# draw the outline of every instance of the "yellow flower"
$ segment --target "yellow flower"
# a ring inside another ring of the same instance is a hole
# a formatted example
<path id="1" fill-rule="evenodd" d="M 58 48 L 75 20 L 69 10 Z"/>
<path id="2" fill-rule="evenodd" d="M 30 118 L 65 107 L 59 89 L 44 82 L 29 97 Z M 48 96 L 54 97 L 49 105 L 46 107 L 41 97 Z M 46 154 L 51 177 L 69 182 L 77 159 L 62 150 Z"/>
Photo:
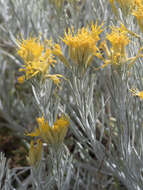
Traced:
<path id="1" fill-rule="evenodd" d="M 68 68 L 69 66 L 69 64 L 66 58 L 63 54 L 63 53 L 59 44 L 55 44 L 55 46 L 53 48 L 52 53 L 58 57 Z"/>
<path id="2" fill-rule="evenodd" d="M 69 54 L 70 59 L 72 60 L 74 64 L 82 66 L 86 68 L 91 64 L 91 61 L 88 60 L 92 60 L 94 56 L 100 57 L 101 56 L 98 49 L 97 44 L 97 42 L 100 40 L 100 36 L 99 36 L 103 30 L 100 28 L 104 25 L 97 27 L 97 24 L 92 24 L 90 28 L 87 26 L 86 28 L 84 27 L 78 30 L 76 34 L 74 31 L 74 29 L 72 26 L 72 30 L 68 29 L 68 32 L 65 32 L 65 35 L 63 39 L 62 37 L 63 42 L 68 46 Z"/>
<path id="3" fill-rule="evenodd" d="M 143 91 L 139 91 L 139 93 L 138 91 L 136 95 L 140 97 L 142 100 L 143 98 Z"/>
<path id="4" fill-rule="evenodd" d="M 17 77 L 19 78 L 17 79 L 20 84 L 24 83 L 25 77 L 26 76 L 19 76 L 21 77 Z"/>
<path id="5" fill-rule="evenodd" d="M 108 40 L 109 40 L 112 46 L 112 49 L 116 54 L 117 52 L 121 54 L 121 56 L 125 56 L 125 49 L 127 45 L 128 45 L 130 41 L 128 36 L 128 32 L 125 30 L 124 29 L 122 24 L 121 27 L 114 27 L 116 26 L 111 27 L 112 31 L 109 35 L 108 33 L 106 37 L 107 39 Z"/>
<path id="6" fill-rule="evenodd" d="M 54 83 L 58 86 L 60 83 L 60 79 L 63 78 L 65 79 L 63 75 L 58 74 L 54 74 L 52 75 L 48 74 L 46 77 L 51 79 L 51 81 L 52 79 Z"/>
<path id="7" fill-rule="evenodd" d="M 69 123 L 69 118 L 64 115 L 63 115 L 58 119 L 57 119 L 53 125 L 54 126 L 49 126 L 49 124 L 47 120 L 46 122 L 43 116 L 41 118 L 37 118 L 37 123 L 38 121 L 39 128 L 38 128 L 33 132 L 26 134 L 29 136 L 36 137 L 34 136 L 42 138 L 44 141 L 50 145 L 54 145 L 61 144 L 63 141 L 66 135 L 68 129 Z"/>
<path id="8" fill-rule="evenodd" d="M 143 4 L 143 0 L 133 0 L 134 2 L 133 1 L 134 7 L 133 8 L 135 9 Z"/>
<path id="9" fill-rule="evenodd" d="M 37 140 L 37 144 L 35 145 L 34 146 L 34 141 L 31 141 L 30 145 L 29 156 L 27 158 L 28 161 L 31 166 L 38 167 L 39 164 L 41 160 L 42 154 L 42 142 L 39 140 Z"/>
<path id="10" fill-rule="evenodd" d="M 107 56 L 107 59 L 103 61 L 106 63 L 102 66 L 104 67 L 110 64 L 115 66 L 119 65 L 118 66 L 126 62 L 127 61 L 126 48 L 130 41 L 128 35 L 128 31 L 126 30 L 125 29 L 124 25 L 121 25 L 121 27 L 116 27 L 114 26 L 110 28 L 112 29 L 111 33 L 106 35 L 106 39 L 110 42 L 111 46 L 111 48 L 109 49 L 105 41 L 101 43 L 101 47 L 105 52 Z"/>
<path id="11" fill-rule="evenodd" d="M 24 60 L 24 63 L 23 68 L 20 68 L 20 71 L 25 73 L 25 76 L 24 74 L 23 78 L 18 78 L 19 82 L 22 82 L 23 79 L 24 81 L 24 76 L 26 80 L 31 78 L 40 73 L 41 75 L 42 73 L 43 77 L 49 72 L 49 66 L 55 63 L 56 63 L 56 61 L 53 56 L 51 48 L 47 46 L 45 47 L 41 44 L 39 39 L 35 38 L 31 38 L 24 40 L 23 38 L 22 41 L 18 41 L 19 46 L 17 52 L 20 57 Z"/>
<path id="12" fill-rule="evenodd" d="M 97 21 L 96 24 L 92 24 L 94 23 L 92 21 L 90 32 L 89 30 L 89 34 L 91 34 L 91 35 L 95 41 L 96 44 L 100 39 L 99 35 L 105 30 L 103 28 L 102 30 L 103 24 L 103 23 L 99 26 L 97 26 Z"/>
<path id="13" fill-rule="evenodd" d="M 40 58 L 44 49 L 43 45 L 40 44 L 40 40 L 36 38 L 30 38 L 26 40 L 22 39 L 22 41 L 18 41 L 19 47 L 17 52 L 25 62 L 30 62 L 34 60 L 39 60 L 39 56 Z"/>
<path id="14" fill-rule="evenodd" d="M 141 98 L 139 99 L 143 99 L 143 91 L 139 91 L 138 89 L 130 89 L 131 93 L 132 91 L 133 96 L 137 96 Z"/>

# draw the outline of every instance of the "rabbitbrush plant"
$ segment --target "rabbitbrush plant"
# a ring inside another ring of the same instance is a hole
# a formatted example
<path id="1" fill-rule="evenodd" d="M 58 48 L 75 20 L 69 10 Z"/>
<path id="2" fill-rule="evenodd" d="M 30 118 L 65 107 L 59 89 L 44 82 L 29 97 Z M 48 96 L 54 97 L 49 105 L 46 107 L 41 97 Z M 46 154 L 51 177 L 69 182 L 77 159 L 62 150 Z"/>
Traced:
<path id="1" fill-rule="evenodd" d="M 142 66 L 143 48 L 142 41 L 143 23 L 142 19 L 143 1 L 139 0 L 57 0 L 24 0 L 0 0 L 0 7 L 0 119 L 0 126 L 11 130 L 13 135 L 18 137 L 25 145 L 29 151 L 25 157 L 28 166 L 10 167 L 9 162 L 4 153 L 0 153 L 0 189 L 5 190 L 71 190 L 91 189 L 104 190 L 122 189 L 137 190 L 142 190 L 143 186 L 143 103 L 143 86 L 142 81 L 143 71 Z"/>

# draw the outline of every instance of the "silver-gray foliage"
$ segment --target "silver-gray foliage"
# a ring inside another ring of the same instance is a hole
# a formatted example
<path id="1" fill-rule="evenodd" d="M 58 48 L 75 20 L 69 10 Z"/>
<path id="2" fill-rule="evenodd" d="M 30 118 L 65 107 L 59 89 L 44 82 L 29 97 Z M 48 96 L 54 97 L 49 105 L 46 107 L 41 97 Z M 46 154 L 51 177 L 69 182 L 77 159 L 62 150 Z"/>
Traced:
<path id="1" fill-rule="evenodd" d="M 50 190 L 54 189 L 65 190 L 71 189 L 76 190 L 84 189 L 89 190 L 95 189 L 99 190 L 106 189 L 122 189 L 120 182 L 124 185 L 123 189 L 136 190 L 143 190 L 143 130 L 142 126 L 143 116 L 142 112 L 143 104 L 141 100 L 131 95 L 130 88 L 136 87 L 142 90 L 142 57 L 138 60 L 136 65 L 128 71 L 125 65 L 120 72 L 115 71 L 110 67 L 96 71 L 93 66 L 103 64 L 98 60 L 94 60 L 90 68 L 83 74 L 75 67 L 70 70 L 66 69 L 60 62 L 57 66 L 56 72 L 64 75 L 68 80 L 63 82 L 56 96 L 53 96 L 56 86 L 49 80 L 44 83 L 33 81 L 22 86 L 17 83 L 18 69 L 22 64 L 22 60 L 16 55 L 17 39 L 21 34 L 26 38 L 32 34 L 38 36 L 41 32 L 43 37 L 49 38 L 52 37 L 54 41 L 60 42 L 59 36 L 63 36 L 66 28 L 72 25 L 77 29 L 88 24 L 92 21 L 104 22 L 105 28 L 103 35 L 109 30 L 108 25 L 118 24 L 122 22 L 131 30 L 140 34 L 132 17 L 125 18 L 120 11 L 118 23 L 112 12 L 108 0 L 87 0 L 79 2 L 77 9 L 69 3 L 65 3 L 61 11 L 57 12 L 55 8 L 46 0 L 1 0 L 0 3 L 0 94 L 0 118 L 5 119 L 0 125 L 12 129 L 15 134 L 23 138 L 26 129 L 31 130 L 31 126 L 35 125 L 35 118 L 43 114 L 48 116 L 51 126 L 56 118 L 57 114 L 66 112 L 70 118 L 70 130 L 66 142 L 67 145 L 62 145 L 60 152 L 51 151 L 48 155 L 44 155 L 38 168 L 25 167 L 9 169 L 6 159 L 2 153 L 0 155 L 0 188 L 3 190 Z M 131 43 L 127 51 L 131 58 L 137 54 L 137 48 L 141 46 L 143 40 L 133 38 Z M 64 53 L 68 57 L 67 49 L 63 46 Z"/>

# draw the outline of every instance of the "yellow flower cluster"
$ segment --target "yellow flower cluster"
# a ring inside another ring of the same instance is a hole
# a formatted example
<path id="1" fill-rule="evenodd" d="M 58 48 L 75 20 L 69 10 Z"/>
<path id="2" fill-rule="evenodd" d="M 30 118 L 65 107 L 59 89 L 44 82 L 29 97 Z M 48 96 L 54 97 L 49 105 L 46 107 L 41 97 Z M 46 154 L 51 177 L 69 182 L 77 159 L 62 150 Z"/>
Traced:
<path id="1" fill-rule="evenodd" d="M 48 40 L 43 44 L 41 44 L 39 39 L 35 38 L 30 38 L 26 40 L 22 39 L 22 41 L 18 41 L 19 46 L 17 52 L 20 57 L 24 60 L 24 63 L 23 68 L 20 68 L 19 71 L 24 72 L 24 75 L 23 75 L 18 78 L 18 82 L 21 83 L 23 83 L 25 79 L 27 80 L 33 77 L 38 74 L 41 74 L 43 79 L 48 78 L 49 78 L 54 81 L 54 82 L 57 86 L 60 82 L 60 78 L 64 78 L 62 75 L 58 74 L 52 74 L 54 75 L 49 74 L 49 69 L 50 65 L 54 66 L 55 63 L 57 63 L 54 57 L 53 47 L 54 47 L 52 40 Z"/>
<path id="2" fill-rule="evenodd" d="M 19 71 L 24 72 L 24 75 L 18 78 L 19 83 L 23 83 L 25 79 L 29 79 L 40 73 L 41 73 L 43 77 L 46 77 L 49 71 L 49 66 L 57 62 L 56 61 L 52 53 L 51 46 L 51 42 L 49 39 L 49 43 L 46 44 L 46 48 L 43 44 L 41 44 L 39 39 L 35 38 L 31 38 L 24 40 L 23 38 L 22 41 L 18 41 L 19 46 L 17 52 L 20 57 L 24 60 L 24 64 L 23 68 L 20 68 Z"/>
<path id="3" fill-rule="evenodd" d="M 110 42 L 111 46 L 111 48 L 109 49 L 105 41 L 101 43 L 100 47 L 106 52 L 107 58 L 108 59 L 104 60 L 105 64 L 102 66 L 104 67 L 108 65 L 109 64 L 116 65 L 120 65 L 126 61 L 127 60 L 126 51 L 126 47 L 129 43 L 130 41 L 128 36 L 128 32 L 125 29 L 124 25 L 121 25 L 121 27 L 114 27 L 116 26 L 111 27 L 111 33 L 106 35 L 106 39 Z"/>
<path id="4" fill-rule="evenodd" d="M 112 46 L 112 47 L 111 51 L 115 54 L 120 53 L 121 56 L 125 56 L 125 49 L 127 45 L 128 45 L 130 41 L 128 35 L 128 33 L 124 28 L 122 24 L 121 27 L 114 27 L 116 26 L 111 27 L 112 31 L 109 35 L 108 33 L 106 37 L 107 39 L 108 40 L 109 40 Z"/>
<path id="5" fill-rule="evenodd" d="M 39 164 L 42 156 L 42 143 L 38 138 L 37 143 L 38 144 L 34 145 L 34 141 L 31 141 L 30 145 L 29 156 L 27 158 L 28 162 L 31 166 L 38 167 Z"/>
<path id="6" fill-rule="evenodd" d="M 141 98 L 139 99 L 143 99 L 143 91 L 139 91 L 138 89 L 130 89 L 131 93 L 132 91 L 133 96 L 137 96 Z"/>
<path id="7" fill-rule="evenodd" d="M 62 37 L 63 42 L 68 46 L 69 54 L 70 59 L 72 60 L 74 64 L 80 65 L 85 67 L 86 68 L 91 64 L 91 60 L 92 62 L 94 56 L 101 57 L 101 55 L 97 46 L 97 43 L 100 39 L 99 35 L 102 33 L 103 29 L 101 29 L 103 25 L 103 24 L 98 27 L 96 22 L 95 26 L 93 23 L 89 29 L 88 25 L 85 29 L 84 27 L 78 30 L 76 34 L 73 27 L 72 26 L 72 30 L 68 29 L 68 32 L 65 32 L 65 35 L 63 39 Z"/>
<path id="8" fill-rule="evenodd" d="M 65 56 L 64 55 L 59 44 L 55 44 L 55 46 L 53 48 L 53 54 L 57 56 L 67 67 L 69 67 L 69 63 Z"/>
<path id="9" fill-rule="evenodd" d="M 29 133 L 26 135 L 33 137 L 39 137 L 45 142 L 49 145 L 57 145 L 62 143 L 64 139 L 68 129 L 69 123 L 69 118 L 64 115 L 63 115 L 58 119 L 57 119 L 53 125 L 54 126 L 49 126 L 49 125 L 48 121 L 45 121 L 44 117 L 37 118 L 37 123 L 38 121 L 39 128 L 36 128 L 34 132 Z"/>

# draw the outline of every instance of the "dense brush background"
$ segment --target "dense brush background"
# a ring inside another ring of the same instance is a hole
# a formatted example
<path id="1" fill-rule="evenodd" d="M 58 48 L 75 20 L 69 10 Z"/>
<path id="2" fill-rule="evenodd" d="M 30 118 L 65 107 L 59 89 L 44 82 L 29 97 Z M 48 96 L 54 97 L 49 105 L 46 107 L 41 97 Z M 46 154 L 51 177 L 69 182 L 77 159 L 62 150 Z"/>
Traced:
<path id="1" fill-rule="evenodd" d="M 64 55 L 68 56 L 68 51 L 65 45 L 61 41 L 60 37 L 63 37 L 65 32 L 69 27 L 74 26 L 76 31 L 80 28 L 86 26 L 92 22 L 100 24 L 104 23 L 104 31 L 101 35 L 101 39 L 105 39 L 105 35 L 109 30 L 112 25 L 119 26 L 121 22 L 130 30 L 140 35 L 140 39 L 130 35 L 131 42 L 127 49 L 128 56 L 133 57 L 137 54 L 140 47 L 142 47 L 142 35 L 134 15 L 127 15 L 118 7 L 118 17 L 113 12 L 109 0 L 65 0 L 60 8 L 55 5 L 61 0 L 0 0 L 0 153 L 0 189 L 5 190 L 67 190 L 127 190 L 143 190 L 143 101 L 138 97 L 132 96 L 130 88 L 137 88 L 141 91 L 143 88 L 143 73 L 142 58 L 137 59 L 134 65 L 129 69 L 125 66 L 118 72 L 114 72 L 110 66 L 103 69 L 96 70 L 95 67 L 101 66 L 100 60 L 95 58 L 91 66 L 83 77 L 77 75 L 73 72 L 71 72 L 59 61 L 52 73 L 58 73 L 63 75 L 70 80 L 71 87 L 63 80 L 58 92 L 58 97 L 53 95 L 55 91 L 55 85 L 50 81 L 45 82 L 45 84 L 32 84 L 27 81 L 23 84 L 19 84 L 17 79 L 20 75 L 18 70 L 21 66 L 23 62 L 17 54 L 17 40 L 22 36 L 26 39 L 31 36 L 37 36 L 41 35 L 43 39 L 52 37 L 53 41 L 61 44 Z M 68 114 L 70 118 L 70 126 L 66 137 L 64 141 L 64 150 L 62 150 L 62 160 L 58 166 L 58 174 L 55 169 L 51 168 L 58 159 L 54 156 L 48 159 L 45 152 L 39 168 L 31 168 L 26 159 L 28 153 L 30 138 L 25 136 L 25 132 L 33 129 L 36 125 L 36 117 L 42 116 L 42 112 L 46 113 L 50 119 L 60 112 L 64 112 Z"/>

